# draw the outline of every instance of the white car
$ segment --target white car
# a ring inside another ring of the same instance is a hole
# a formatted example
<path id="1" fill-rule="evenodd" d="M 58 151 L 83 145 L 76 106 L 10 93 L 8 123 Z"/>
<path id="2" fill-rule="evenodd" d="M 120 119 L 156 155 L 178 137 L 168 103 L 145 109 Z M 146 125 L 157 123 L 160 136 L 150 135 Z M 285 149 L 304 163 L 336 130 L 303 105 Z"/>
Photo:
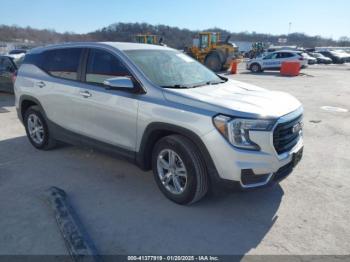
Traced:
<path id="1" fill-rule="evenodd" d="M 210 186 L 235 184 L 244 189 L 263 187 L 278 182 L 289 175 L 302 158 L 303 150 L 303 107 L 297 99 L 286 93 L 267 90 L 220 76 L 180 51 L 157 45 L 112 42 L 108 43 L 72 43 L 33 49 L 26 56 L 18 72 L 15 84 L 15 98 L 18 115 L 24 125 L 30 142 L 35 148 L 46 150 L 54 147 L 57 141 L 94 147 L 111 154 L 117 154 L 132 161 L 144 170 L 153 170 L 156 182 L 163 194 L 171 200 L 180 204 L 194 203 L 204 197 Z"/>
<path id="2" fill-rule="evenodd" d="M 302 53 L 302 56 L 305 57 L 303 58 L 307 60 L 309 65 L 313 65 L 317 63 L 317 59 L 313 57 L 307 53 Z"/>
<path id="3" fill-rule="evenodd" d="M 301 52 L 300 51 L 296 51 L 282 50 L 284 51 L 279 51 L 273 52 L 261 57 L 249 60 L 247 63 L 247 69 L 255 73 L 264 71 L 265 70 L 279 70 L 281 67 L 283 62 L 288 61 L 295 61 L 299 62 L 302 68 L 306 67 L 308 63 L 308 60 L 303 57 Z"/>

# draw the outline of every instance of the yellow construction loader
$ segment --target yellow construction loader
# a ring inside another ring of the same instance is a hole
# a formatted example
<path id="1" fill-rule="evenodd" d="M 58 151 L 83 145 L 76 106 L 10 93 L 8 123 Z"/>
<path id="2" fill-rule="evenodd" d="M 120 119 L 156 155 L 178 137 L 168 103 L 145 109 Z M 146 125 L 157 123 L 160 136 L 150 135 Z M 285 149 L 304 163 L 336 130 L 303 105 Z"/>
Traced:
<path id="1" fill-rule="evenodd" d="M 221 39 L 221 34 L 217 32 L 202 32 L 193 39 L 193 45 L 190 47 L 185 49 L 185 52 L 189 55 L 208 67 L 210 69 L 215 72 L 226 70 L 230 67 L 231 62 L 235 57 L 238 50 L 229 42 L 230 36 L 228 36 L 223 42 Z"/>
<path id="2" fill-rule="evenodd" d="M 136 36 L 136 42 L 139 43 L 147 44 L 162 45 L 163 39 L 161 36 L 160 39 L 157 35 L 147 34 L 139 34 L 137 35 Z"/>

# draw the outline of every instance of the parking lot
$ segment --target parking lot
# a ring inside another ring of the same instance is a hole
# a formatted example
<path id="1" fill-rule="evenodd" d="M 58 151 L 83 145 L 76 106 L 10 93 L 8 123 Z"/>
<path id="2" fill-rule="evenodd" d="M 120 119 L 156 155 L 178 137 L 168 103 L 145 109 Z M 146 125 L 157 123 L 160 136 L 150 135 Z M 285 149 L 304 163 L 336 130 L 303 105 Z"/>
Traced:
<path id="1" fill-rule="evenodd" d="M 350 253 L 350 175 L 350 112 L 334 112 L 323 110 L 322 106 L 332 106 L 350 110 L 350 64 L 325 66 L 316 65 L 302 71 L 302 75 L 292 78 L 280 76 L 278 72 L 269 72 L 253 74 L 240 67 L 240 73 L 229 77 L 269 89 L 289 92 L 303 103 L 305 111 L 304 124 L 305 150 L 303 159 L 293 174 L 279 185 L 249 192 L 225 191 L 219 194 L 210 195 L 197 204 L 190 206 L 179 206 L 166 199 L 157 188 L 151 172 L 143 172 L 128 162 L 92 150 L 66 146 L 47 152 L 35 150 L 28 141 L 23 127 L 17 118 L 13 96 L 0 92 L 0 254 L 66 254 L 67 251 L 51 210 L 45 201 L 44 192 L 50 186 L 60 187 L 67 192 L 76 211 L 101 254 L 251 254 L 344 255 Z"/>

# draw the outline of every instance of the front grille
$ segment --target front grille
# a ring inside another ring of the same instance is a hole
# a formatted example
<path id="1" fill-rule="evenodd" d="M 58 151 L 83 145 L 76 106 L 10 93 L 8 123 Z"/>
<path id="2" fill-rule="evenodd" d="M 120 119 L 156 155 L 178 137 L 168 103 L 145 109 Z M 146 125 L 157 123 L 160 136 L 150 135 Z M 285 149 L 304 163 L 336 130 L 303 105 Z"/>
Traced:
<path id="1" fill-rule="evenodd" d="M 301 132 L 293 132 L 293 128 L 294 126 L 302 121 L 302 115 L 298 116 L 300 117 L 295 118 L 292 120 L 282 123 L 278 124 L 274 131 L 273 136 L 273 142 L 275 149 L 278 154 L 281 154 L 287 152 L 293 148 L 298 142 L 299 139 L 301 135 Z"/>

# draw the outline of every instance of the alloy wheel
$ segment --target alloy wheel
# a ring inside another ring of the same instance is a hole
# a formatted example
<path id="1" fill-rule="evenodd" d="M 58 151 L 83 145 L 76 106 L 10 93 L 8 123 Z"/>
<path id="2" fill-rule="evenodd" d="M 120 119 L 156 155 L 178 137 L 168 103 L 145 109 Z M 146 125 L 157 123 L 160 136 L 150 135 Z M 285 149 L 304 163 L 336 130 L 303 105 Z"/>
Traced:
<path id="1" fill-rule="evenodd" d="M 184 192 L 187 185 L 187 171 L 184 162 L 176 152 L 170 149 L 163 149 L 159 154 L 157 158 L 157 167 L 158 175 L 162 184 L 170 193 L 178 195 Z"/>
<path id="2" fill-rule="evenodd" d="M 44 140 L 44 136 L 45 136 L 43 124 L 38 116 L 34 114 L 31 114 L 28 116 L 27 123 L 29 134 L 32 140 L 37 144 L 42 144 Z"/>

